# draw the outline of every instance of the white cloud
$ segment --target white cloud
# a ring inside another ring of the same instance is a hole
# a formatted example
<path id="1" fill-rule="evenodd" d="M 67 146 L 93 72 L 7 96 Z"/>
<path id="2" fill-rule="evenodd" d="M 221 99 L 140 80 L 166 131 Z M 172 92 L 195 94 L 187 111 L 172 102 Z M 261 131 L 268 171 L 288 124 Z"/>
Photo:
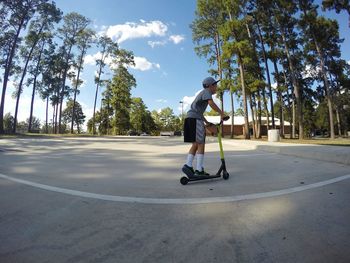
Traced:
<path id="1" fill-rule="evenodd" d="M 96 60 L 101 59 L 102 57 L 102 53 L 100 52 L 98 52 L 94 54 L 89 54 L 84 57 L 84 64 L 89 65 L 96 65 Z M 109 56 L 108 55 L 105 59 L 105 63 L 108 64 L 112 64 L 112 58 Z"/>
<path id="2" fill-rule="evenodd" d="M 149 46 L 150 45 L 153 49 L 155 46 L 163 46 L 168 42 L 164 41 L 149 41 L 147 42 Z"/>
<path id="3" fill-rule="evenodd" d="M 273 83 L 271 85 L 274 90 L 277 90 L 277 82 Z"/>
<path id="4" fill-rule="evenodd" d="M 156 102 L 163 103 L 167 103 L 167 100 L 163 99 L 157 99 Z"/>
<path id="5" fill-rule="evenodd" d="M 303 78 L 310 78 L 317 77 L 317 76 L 321 70 L 319 66 L 315 67 L 312 68 L 311 65 L 306 65 L 305 68 L 306 69 L 302 72 L 301 73 Z"/>
<path id="6" fill-rule="evenodd" d="M 194 96 L 184 96 L 182 100 L 183 102 L 183 110 L 185 114 L 187 110 L 188 111 L 192 103 L 196 97 L 202 90 L 202 89 L 198 91 L 197 91 Z M 214 101 L 216 105 L 220 107 L 220 99 L 216 96 L 218 95 L 213 95 L 213 101 Z M 180 113 L 182 110 L 182 106 L 180 103 L 180 107 L 179 105 L 178 109 Z M 210 110 L 210 107 L 208 107 L 207 110 Z"/>
<path id="7" fill-rule="evenodd" d="M 346 64 L 350 65 L 350 60 L 346 62 L 348 63 Z"/>
<path id="8" fill-rule="evenodd" d="M 101 52 L 97 52 L 99 53 L 93 55 L 89 54 L 84 57 L 84 64 L 87 65 L 96 65 L 96 61 L 95 56 L 96 55 Z"/>
<path id="9" fill-rule="evenodd" d="M 135 56 L 134 58 L 135 66 L 131 66 L 129 67 L 138 70 L 145 71 L 153 69 L 160 69 L 160 64 L 156 63 L 153 63 L 149 61 L 144 57 L 139 57 Z M 101 59 L 102 54 L 99 52 L 97 53 L 92 55 L 90 54 L 85 57 L 85 63 L 91 65 L 96 65 L 96 59 Z M 105 61 L 110 67 L 110 68 L 115 70 L 116 66 L 113 62 L 111 57 L 107 57 Z"/>
<path id="10" fill-rule="evenodd" d="M 82 128 L 83 128 L 84 131 L 87 131 L 87 124 L 88 120 L 92 118 L 93 116 L 93 107 L 90 107 L 83 102 L 79 102 L 82 108 L 82 110 L 85 116 L 86 116 L 85 121 Z M 100 108 L 96 108 L 96 111 L 100 110 L 98 109 Z"/>
<path id="11" fill-rule="evenodd" d="M 129 22 L 124 24 L 109 26 L 104 28 L 104 32 L 100 32 L 100 34 L 106 33 L 106 35 L 119 43 L 123 42 L 130 39 L 141 38 L 147 38 L 153 36 L 164 36 L 168 29 L 167 25 L 160 21 L 153 21 L 147 22 L 141 19 L 139 23 Z"/>
<path id="12" fill-rule="evenodd" d="M 171 35 L 167 40 L 157 41 L 148 41 L 147 43 L 153 48 L 157 46 L 163 46 L 167 44 L 169 40 L 170 41 L 174 43 L 174 44 L 178 44 L 182 42 L 185 39 L 183 35 Z"/>
<path id="13" fill-rule="evenodd" d="M 173 42 L 174 44 L 178 44 L 183 41 L 185 40 L 183 39 L 185 39 L 183 35 L 171 35 L 169 38 L 169 40 Z"/>
<path id="14" fill-rule="evenodd" d="M 142 57 L 134 57 L 135 66 L 131 66 L 131 68 L 138 70 L 145 71 L 153 69 L 160 69 L 160 65 L 157 63 L 153 63 L 148 61 L 146 58 Z"/>
<path id="15" fill-rule="evenodd" d="M 30 114 L 31 100 L 30 89 L 26 89 L 21 95 L 20 100 L 20 104 L 18 109 L 17 118 L 18 121 L 26 121 Z M 15 83 L 13 81 L 9 81 L 8 84 L 6 93 L 5 97 L 4 114 L 10 112 L 13 117 L 15 113 L 16 98 L 12 98 L 12 94 L 14 90 Z M 35 98 L 33 110 L 33 116 L 39 118 L 42 123 L 45 119 L 46 104 L 45 101 L 41 100 L 37 94 Z M 49 115 L 50 118 L 50 112 Z"/>

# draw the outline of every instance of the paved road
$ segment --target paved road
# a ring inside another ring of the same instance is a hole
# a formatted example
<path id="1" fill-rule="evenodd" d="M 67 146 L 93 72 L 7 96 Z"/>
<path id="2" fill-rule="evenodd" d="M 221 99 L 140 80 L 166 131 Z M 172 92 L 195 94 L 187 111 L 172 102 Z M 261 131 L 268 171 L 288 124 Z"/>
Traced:
<path id="1" fill-rule="evenodd" d="M 179 183 L 181 167 L 185 159 L 188 146 L 181 142 L 181 138 L 129 137 L 108 137 L 104 138 L 0 139 L 0 262 L 260 262 L 350 262 L 350 207 L 350 165 L 255 150 L 246 143 L 224 142 L 225 155 L 230 177 L 228 181 L 220 180 L 204 181 L 183 186 Z M 214 173 L 220 164 L 217 143 L 208 142 L 205 160 L 205 169 Z"/>

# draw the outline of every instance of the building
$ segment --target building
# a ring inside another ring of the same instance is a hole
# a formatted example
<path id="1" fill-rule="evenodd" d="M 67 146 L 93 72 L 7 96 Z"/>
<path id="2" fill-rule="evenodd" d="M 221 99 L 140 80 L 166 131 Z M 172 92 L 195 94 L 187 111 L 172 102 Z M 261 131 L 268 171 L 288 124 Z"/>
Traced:
<path id="1" fill-rule="evenodd" d="M 234 116 L 234 134 L 235 136 L 244 134 L 244 117 L 242 116 Z M 224 135 L 231 135 L 231 130 L 232 120 L 231 117 L 228 121 L 224 121 Z M 266 117 L 262 117 L 261 135 L 267 135 L 267 119 Z M 210 122 L 215 124 L 220 122 L 220 116 L 205 116 L 206 120 Z M 284 121 L 284 134 L 289 134 L 291 129 L 290 124 L 289 122 Z M 249 121 L 250 134 L 252 135 L 253 133 L 252 123 L 252 119 L 250 116 Z M 280 120 L 277 118 L 275 118 L 275 123 L 276 129 L 280 129 Z M 270 127 L 272 126 L 271 118 L 269 119 Z"/>

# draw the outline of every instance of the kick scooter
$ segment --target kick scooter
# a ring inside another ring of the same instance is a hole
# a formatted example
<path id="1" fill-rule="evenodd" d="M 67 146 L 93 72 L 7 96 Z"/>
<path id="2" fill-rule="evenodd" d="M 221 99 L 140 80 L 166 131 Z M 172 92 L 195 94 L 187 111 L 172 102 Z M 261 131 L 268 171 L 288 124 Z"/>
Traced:
<path id="1" fill-rule="evenodd" d="M 226 169 L 226 165 L 225 162 L 223 149 L 222 142 L 221 125 L 224 123 L 222 122 L 227 120 L 231 117 L 227 116 L 226 116 L 217 124 L 215 124 L 216 128 L 217 128 L 218 140 L 220 151 L 221 165 L 218 171 L 215 175 L 201 176 L 196 176 L 191 172 L 185 169 L 181 170 L 187 175 L 187 177 L 185 176 L 180 179 L 180 183 L 185 186 L 188 182 L 195 181 L 204 180 L 218 178 L 222 176 L 225 180 L 229 179 L 229 174 Z"/>

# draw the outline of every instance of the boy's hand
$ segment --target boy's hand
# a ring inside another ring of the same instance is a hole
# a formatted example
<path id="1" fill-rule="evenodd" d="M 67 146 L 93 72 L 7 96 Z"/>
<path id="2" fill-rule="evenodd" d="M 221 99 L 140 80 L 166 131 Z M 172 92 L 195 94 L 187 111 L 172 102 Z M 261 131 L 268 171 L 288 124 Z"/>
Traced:
<path id="1" fill-rule="evenodd" d="M 210 123 L 206 125 L 206 129 L 213 135 L 215 135 L 217 133 L 217 129 L 215 125 L 212 123 Z"/>

